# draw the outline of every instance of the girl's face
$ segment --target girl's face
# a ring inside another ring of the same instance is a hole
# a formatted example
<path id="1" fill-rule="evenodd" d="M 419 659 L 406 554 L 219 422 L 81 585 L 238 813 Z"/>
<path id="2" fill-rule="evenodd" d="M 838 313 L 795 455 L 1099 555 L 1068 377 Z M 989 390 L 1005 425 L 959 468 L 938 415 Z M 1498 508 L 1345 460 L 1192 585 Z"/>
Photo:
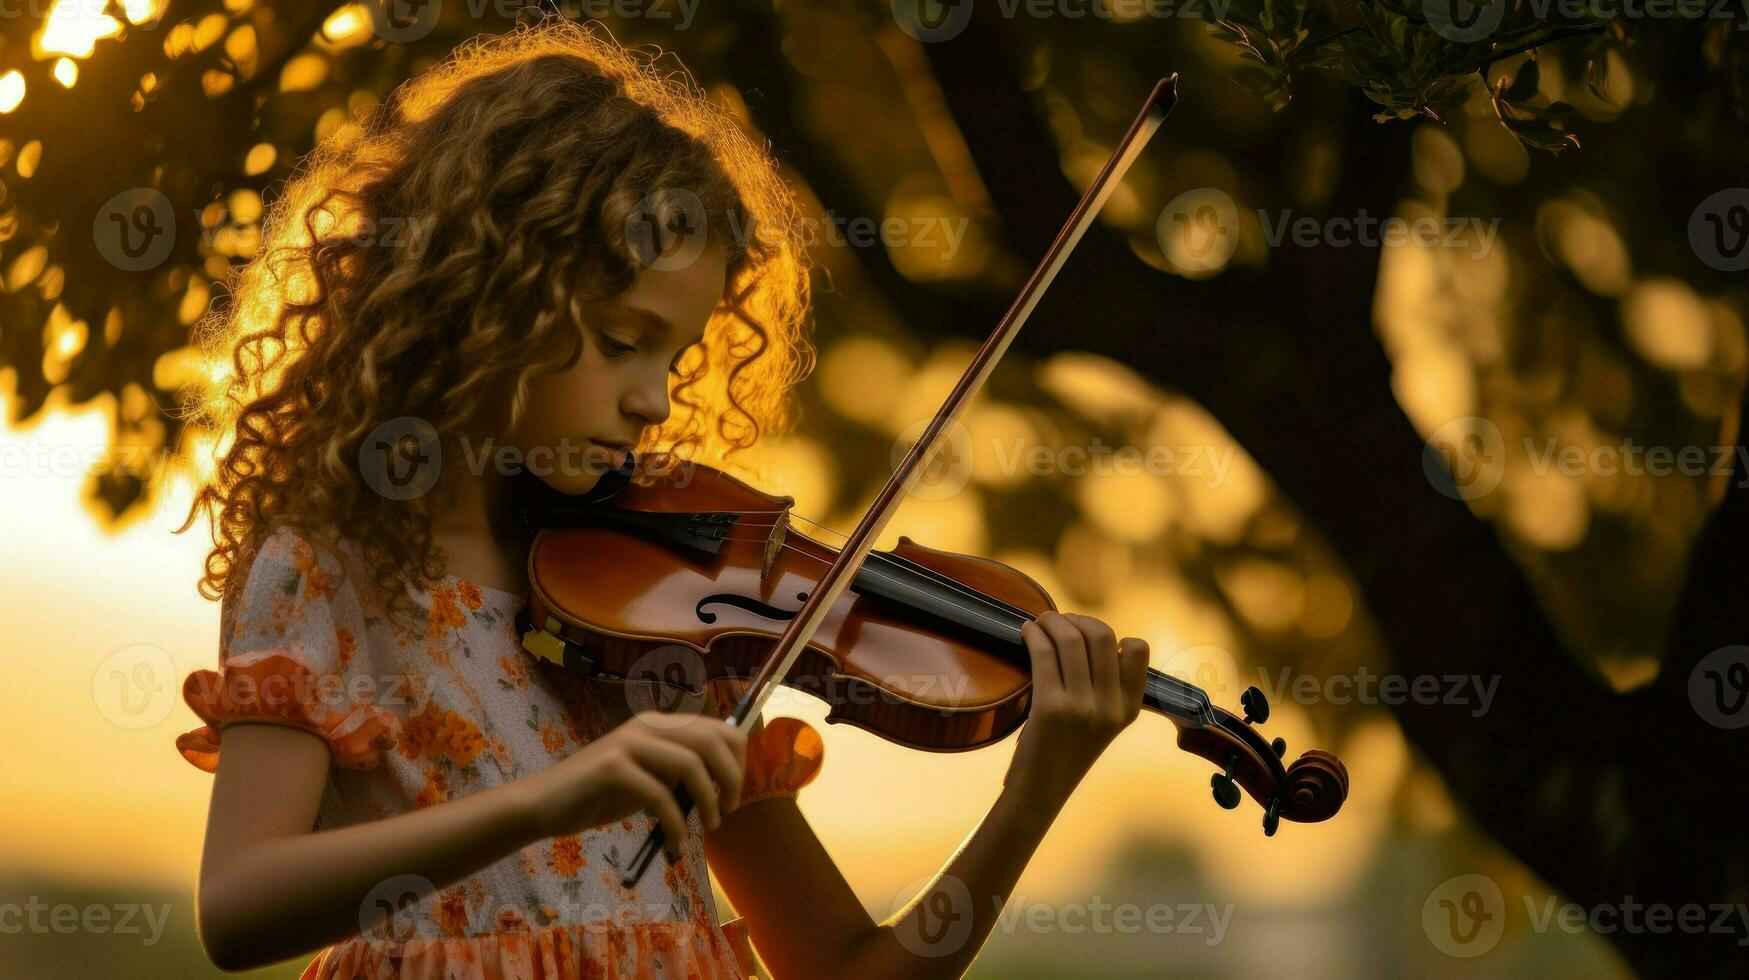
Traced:
<path id="1" fill-rule="evenodd" d="M 528 469 L 554 489 L 570 494 L 585 493 L 619 458 L 617 447 L 635 446 L 649 429 L 664 422 L 670 414 L 668 390 L 683 351 L 702 339 L 708 321 L 723 296 L 727 271 L 724 258 L 710 249 L 686 267 L 674 270 L 645 269 L 629 290 L 610 299 L 585 304 L 583 349 L 576 363 L 566 370 L 531 378 L 526 412 L 504 441 L 519 451 Z"/>

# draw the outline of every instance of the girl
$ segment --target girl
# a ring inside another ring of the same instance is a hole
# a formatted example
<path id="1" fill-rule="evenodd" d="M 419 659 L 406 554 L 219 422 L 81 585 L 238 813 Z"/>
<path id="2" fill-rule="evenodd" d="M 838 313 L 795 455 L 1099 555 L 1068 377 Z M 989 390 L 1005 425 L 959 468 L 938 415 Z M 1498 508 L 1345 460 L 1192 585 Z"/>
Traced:
<path id="1" fill-rule="evenodd" d="M 588 491 L 616 448 L 731 453 L 785 424 L 785 390 L 807 372 L 807 265 L 794 200 L 771 161 L 693 87 L 587 29 L 555 18 L 468 46 L 399 90 L 361 126 L 346 125 L 324 140 L 268 216 L 264 246 L 239 277 L 229 312 L 203 328 L 203 342 L 230 362 L 207 404 L 227 443 L 188 520 L 207 510 L 215 532 L 202 593 L 223 599 L 219 670 L 192 673 L 183 694 L 205 725 L 176 741 L 187 760 L 216 775 L 196 903 L 200 937 L 215 965 L 241 971 L 320 949 L 307 978 L 735 977 L 753 972 L 752 942 L 774 977 L 959 976 L 967 967 L 1057 811 L 1107 743 L 1138 714 L 1148 649 L 1086 616 L 1046 614 L 1023 631 L 1034 673 L 1032 706 L 1000 797 L 976 833 L 908 910 L 877 925 L 835 867 L 794 801 L 822 759 L 817 732 L 787 718 L 745 735 L 723 721 L 739 691 L 712 692 L 694 716 L 654 711 L 647 686 L 586 681 L 522 651 L 511 621 L 524 606 L 530 529 L 518 520 L 519 487 L 531 476 L 564 494 Z M 622 869 L 658 820 L 670 853 L 633 889 L 619 886 Z M 705 860 L 742 918 L 719 927 Z M 672 791 L 681 785 L 698 803 L 683 817 Z"/>

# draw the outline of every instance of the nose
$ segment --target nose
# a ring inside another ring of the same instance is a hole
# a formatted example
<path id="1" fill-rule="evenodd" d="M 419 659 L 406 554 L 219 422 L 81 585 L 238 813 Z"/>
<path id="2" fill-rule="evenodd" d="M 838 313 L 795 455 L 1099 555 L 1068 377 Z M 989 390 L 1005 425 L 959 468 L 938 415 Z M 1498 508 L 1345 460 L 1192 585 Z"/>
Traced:
<path id="1" fill-rule="evenodd" d="M 666 371 L 654 372 L 654 377 L 646 377 L 626 392 L 621 401 L 622 413 L 639 420 L 643 426 L 656 426 L 661 424 L 671 415 L 668 391 L 668 376 Z"/>

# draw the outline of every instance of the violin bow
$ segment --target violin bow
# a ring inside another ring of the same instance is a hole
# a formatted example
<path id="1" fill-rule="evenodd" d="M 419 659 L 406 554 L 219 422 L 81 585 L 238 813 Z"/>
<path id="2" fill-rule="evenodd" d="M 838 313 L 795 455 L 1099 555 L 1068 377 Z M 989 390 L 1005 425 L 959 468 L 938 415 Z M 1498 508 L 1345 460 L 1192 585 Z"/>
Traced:
<path id="1" fill-rule="evenodd" d="M 1176 72 L 1156 84 L 1126 133 L 1096 178 L 1088 187 L 1051 246 L 1011 306 L 979 350 L 930 423 L 889 478 L 838 554 L 792 619 L 727 720 L 745 730 L 749 730 L 780 680 L 786 675 L 851 581 L 903 500 L 908 495 L 949 425 L 958 420 L 967 404 L 979 392 L 1103 206 L 1176 103 Z M 635 886 L 662 848 L 666 834 L 660 824 L 651 830 L 621 882 L 624 887 Z M 674 792 L 684 814 L 694 804 L 683 786 Z"/>

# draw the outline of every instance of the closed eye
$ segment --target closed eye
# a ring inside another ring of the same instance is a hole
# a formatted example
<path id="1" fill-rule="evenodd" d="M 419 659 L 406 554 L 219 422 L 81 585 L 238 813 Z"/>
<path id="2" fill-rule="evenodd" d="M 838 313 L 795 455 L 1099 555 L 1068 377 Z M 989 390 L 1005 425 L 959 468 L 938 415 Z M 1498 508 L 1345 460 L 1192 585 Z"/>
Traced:
<path id="1" fill-rule="evenodd" d="M 597 334 L 598 345 L 604 355 L 611 358 L 619 358 L 635 352 L 637 348 L 633 345 L 625 344 L 612 338 L 605 334 Z"/>

